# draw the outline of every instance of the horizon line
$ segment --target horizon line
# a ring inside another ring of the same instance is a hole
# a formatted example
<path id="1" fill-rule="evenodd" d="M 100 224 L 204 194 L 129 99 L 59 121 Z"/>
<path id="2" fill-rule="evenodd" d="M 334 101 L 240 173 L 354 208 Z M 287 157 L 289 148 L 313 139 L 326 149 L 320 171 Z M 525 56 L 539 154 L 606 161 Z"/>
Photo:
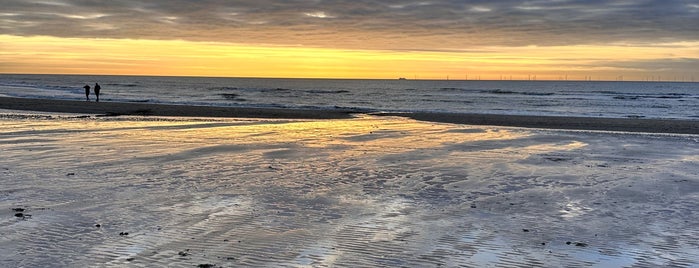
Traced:
<path id="1" fill-rule="evenodd" d="M 22 73 L 0 72 L 0 75 L 46 75 L 69 76 L 102 76 L 145 77 L 179 77 L 202 78 L 220 78 L 243 79 L 306 79 L 329 80 L 389 80 L 412 81 L 495 81 L 538 82 L 656 82 L 679 83 L 698 83 L 692 76 L 688 81 L 684 76 L 681 80 L 675 79 L 615 79 L 588 79 L 592 76 L 581 79 L 537 79 L 535 75 L 533 79 L 460 79 L 451 79 L 448 75 L 443 78 L 409 78 L 405 77 L 385 78 L 370 78 L 342 77 L 283 77 L 261 76 L 218 76 L 196 75 L 173 75 L 135 74 L 109 74 L 71 73 Z M 624 76 L 615 76 L 618 78 Z"/>

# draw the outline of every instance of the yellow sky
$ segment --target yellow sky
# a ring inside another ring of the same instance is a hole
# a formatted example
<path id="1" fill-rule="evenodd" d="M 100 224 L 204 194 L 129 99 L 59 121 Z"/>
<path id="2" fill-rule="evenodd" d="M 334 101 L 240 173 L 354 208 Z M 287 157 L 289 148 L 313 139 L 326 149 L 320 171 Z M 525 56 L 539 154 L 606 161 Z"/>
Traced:
<path id="1" fill-rule="evenodd" d="M 264 45 L 246 45 L 226 43 L 161 40 L 100 39 L 66 38 L 40 36 L 28 37 L 0 35 L 0 73 L 89 74 L 248 77 L 360 78 L 393 78 L 402 77 L 424 79 L 526 79 L 535 76 L 540 80 L 551 79 L 573 79 L 616 80 L 622 76 L 626 80 L 644 80 L 660 76 L 666 79 L 699 79 L 696 70 L 665 70 L 660 67 L 642 68 L 643 64 L 661 59 L 699 59 L 699 42 L 668 43 L 646 46 L 623 44 L 612 44 L 603 46 L 491 47 L 481 47 L 467 51 L 448 51 L 444 52 L 356 50 Z"/>

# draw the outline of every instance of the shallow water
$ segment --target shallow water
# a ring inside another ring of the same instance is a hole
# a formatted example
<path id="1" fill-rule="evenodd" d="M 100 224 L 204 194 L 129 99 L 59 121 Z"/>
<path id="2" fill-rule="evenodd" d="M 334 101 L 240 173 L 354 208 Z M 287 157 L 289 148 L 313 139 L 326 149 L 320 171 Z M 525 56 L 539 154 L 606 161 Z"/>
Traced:
<path id="1" fill-rule="evenodd" d="M 699 204 L 699 137 L 688 135 L 654 135 L 602 132 L 560 131 L 426 123 L 400 118 L 362 117 L 350 120 L 306 121 L 107 118 L 75 118 L 17 115 L 0 118 L 0 176 L 3 182 L 0 197 L 0 267 L 152 266 L 190 267 L 200 265 L 286 267 L 376 267 L 491 266 L 616 267 L 699 266 L 699 232 L 694 226 L 699 218 L 694 211 Z M 21 218 L 13 208 L 25 209 Z"/>

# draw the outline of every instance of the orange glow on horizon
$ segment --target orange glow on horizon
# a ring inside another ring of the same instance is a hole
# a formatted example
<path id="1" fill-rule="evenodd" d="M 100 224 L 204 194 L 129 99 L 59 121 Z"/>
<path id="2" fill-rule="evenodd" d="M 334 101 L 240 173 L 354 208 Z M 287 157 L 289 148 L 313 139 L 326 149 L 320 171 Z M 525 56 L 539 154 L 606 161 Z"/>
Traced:
<path id="1" fill-rule="evenodd" d="M 699 42 L 674 43 L 651 46 L 632 46 L 623 44 L 603 46 L 506 47 L 484 47 L 475 52 L 465 51 L 431 52 L 419 51 L 413 52 L 382 50 L 357 50 L 284 46 L 249 45 L 209 42 L 198 42 L 170 40 L 97 39 L 48 37 L 44 36 L 28 37 L 0 35 L 0 55 L 4 61 L 0 66 L 0 73 L 68 74 L 143 75 L 247 77 L 312 78 L 382 78 L 393 79 L 399 77 L 426 79 L 512 79 L 516 80 L 527 79 L 534 75 L 539 80 L 555 80 L 564 77 L 574 80 L 590 77 L 596 80 L 611 80 L 620 76 L 626 76 L 628 80 L 642 80 L 651 75 L 679 76 L 693 76 L 691 69 L 685 73 L 654 73 L 648 70 L 602 64 L 608 62 L 635 62 L 669 58 L 699 58 Z"/>

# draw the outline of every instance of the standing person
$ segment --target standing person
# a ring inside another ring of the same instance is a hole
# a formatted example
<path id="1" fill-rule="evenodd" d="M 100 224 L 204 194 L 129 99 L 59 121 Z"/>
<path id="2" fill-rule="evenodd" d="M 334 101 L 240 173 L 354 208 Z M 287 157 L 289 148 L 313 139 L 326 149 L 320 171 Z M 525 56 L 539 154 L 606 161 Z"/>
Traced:
<path id="1" fill-rule="evenodd" d="M 95 83 L 94 90 L 96 97 L 96 102 L 99 102 L 99 97 L 101 86 L 97 83 Z"/>
<path id="2" fill-rule="evenodd" d="M 85 89 L 86 101 L 89 101 L 90 86 L 86 84 L 83 88 Z"/>

